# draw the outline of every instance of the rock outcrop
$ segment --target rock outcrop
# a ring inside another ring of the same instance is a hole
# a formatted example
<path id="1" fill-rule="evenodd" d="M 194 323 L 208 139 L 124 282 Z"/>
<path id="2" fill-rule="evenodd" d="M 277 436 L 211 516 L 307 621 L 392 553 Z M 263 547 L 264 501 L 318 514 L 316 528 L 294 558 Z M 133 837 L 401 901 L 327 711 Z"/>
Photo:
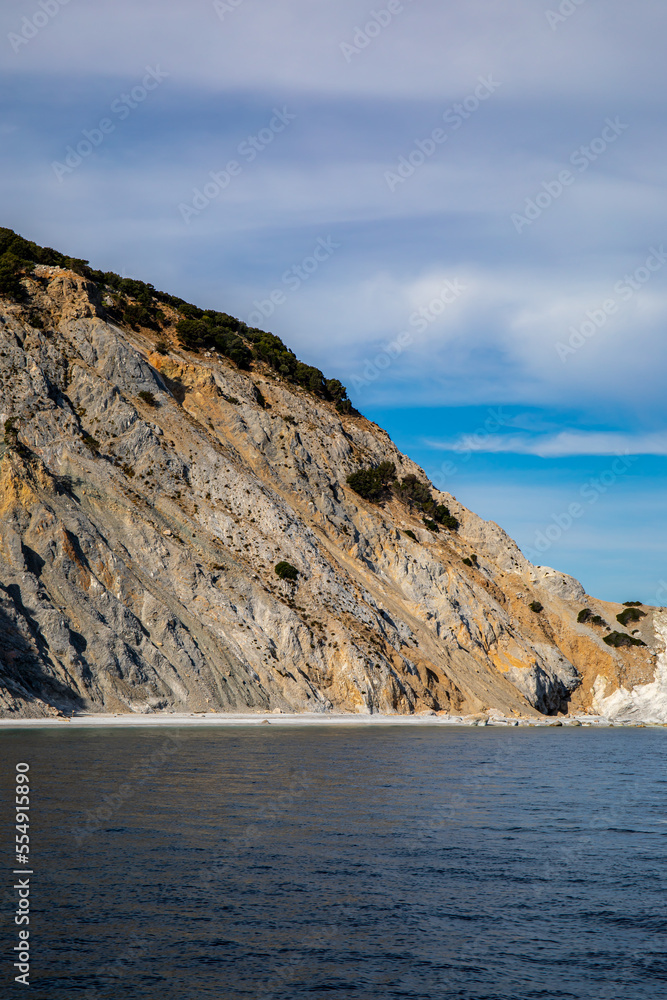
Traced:
<path id="1" fill-rule="evenodd" d="M 615 707 L 635 718 L 667 716 L 664 677 L 665 620 L 646 607 L 637 630 L 645 645 L 613 648 L 602 641 L 612 628 L 629 635 L 614 618 L 624 608 L 587 598 L 577 580 L 530 564 L 502 529 L 467 510 L 451 496 L 432 491 L 459 521 L 458 530 L 430 531 L 419 512 L 392 493 L 381 503 L 366 502 L 347 485 L 347 476 L 361 467 L 393 462 L 398 476 L 427 476 L 375 425 L 288 382 L 262 362 L 245 371 L 211 351 L 192 353 L 177 346 L 175 310 L 166 308 L 159 354 L 154 332 L 119 327 L 105 310 L 105 291 L 70 270 L 40 265 L 24 280 L 25 302 L 0 299 L 0 419 L 4 428 L 0 467 L 0 715 L 38 716 L 84 710 L 114 712 L 222 711 L 475 712 L 491 709 L 522 715 Z M 297 581 L 281 580 L 274 571 L 281 560 L 298 569 Z M 587 607 L 607 625 L 576 621 Z"/>

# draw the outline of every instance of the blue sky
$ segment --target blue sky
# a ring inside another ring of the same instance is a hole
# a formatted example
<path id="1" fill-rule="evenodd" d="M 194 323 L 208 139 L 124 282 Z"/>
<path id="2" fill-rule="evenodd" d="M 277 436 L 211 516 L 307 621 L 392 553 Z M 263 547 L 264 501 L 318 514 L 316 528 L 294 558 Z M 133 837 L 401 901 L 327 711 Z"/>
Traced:
<path id="1" fill-rule="evenodd" d="M 462 502 L 506 528 L 534 561 L 575 574 L 592 594 L 608 599 L 667 603 L 665 504 L 667 441 L 663 384 L 667 358 L 667 201 L 665 197 L 664 44 L 667 10 L 658 0 L 629 5 L 619 0 L 382 0 L 375 4 L 358 0 L 154 0 L 68 0 L 8 0 L 0 11 L 0 45 L 3 222 L 29 238 L 246 319 L 256 313 L 304 359 L 345 382 L 356 405 Z M 272 308 L 269 295 L 278 289 L 285 299 Z"/>

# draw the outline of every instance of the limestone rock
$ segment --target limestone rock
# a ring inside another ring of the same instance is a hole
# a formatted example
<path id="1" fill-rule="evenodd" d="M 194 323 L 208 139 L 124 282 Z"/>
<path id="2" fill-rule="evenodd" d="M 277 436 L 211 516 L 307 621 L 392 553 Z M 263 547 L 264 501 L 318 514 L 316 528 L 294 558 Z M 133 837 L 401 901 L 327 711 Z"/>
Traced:
<path id="1" fill-rule="evenodd" d="M 255 361 L 248 372 L 213 354 L 188 353 L 172 341 L 166 354 L 155 352 L 155 333 L 123 329 L 107 318 L 104 290 L 63 268 L 39 266 L 25 282 L 28 298 L 21 304 L 0 300 L 0 417 L 6 433 L 0 448 L 0 713 L 39 717 L 74 710 L 117 712 L 234 711 L 473 714 L 490 709 L 521 717 L 612 704 L 635 718 L 653 718 L 664 699 L 663 675 L 653 676 L 666 633 L 655 633 L 651 609 L 641 624 L 647 647 L 612 650 L 601 641 L 605 631 L 575 621 L 582 606 L 593 606 L 576 580 L 548 568 L 532 566 L 501 528 L 474 515 L 446 493 L 433 492 L 461 522 L 458 530 L 432 534 L 399 498 L 370 505 L 350 489 L 346 477 L 361 466 L 393 461 L 399 476 L 427 476 L 394 446 L 384 431 L 360 416 L 338 414 L 335 408 Z M 284 560 L 299 570 L 296 582 L 279 580 L 273 567 Z M 595 612 L 612 621 L 618 609 L 595 602 Z"/>

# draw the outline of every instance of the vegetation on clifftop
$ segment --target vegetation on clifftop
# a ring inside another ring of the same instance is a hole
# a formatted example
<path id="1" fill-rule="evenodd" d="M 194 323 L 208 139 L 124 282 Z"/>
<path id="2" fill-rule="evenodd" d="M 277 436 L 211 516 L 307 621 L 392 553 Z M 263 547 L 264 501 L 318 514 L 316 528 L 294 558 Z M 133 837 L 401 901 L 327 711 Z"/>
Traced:
<path id="1" fill-rule="evenodd" d="M 181 345 L 191 351 L 206 349 L 215 350 L 231 360 L 241 368 L 247 369 L 253 361 L 265 362 L 283 378 L 334 404 L 340 413 L 358 415 L 347 395 L 346 387 L 337 379 L 326 379 L 320 370 L 303 362 L 273 333 L 250 327 L 229 314 L 213 310 L 204 310 L 176 296 L 156 290 L 152 284 L 91 268 L 87 260 L 71 257 L 25 239 L 10 229 L 0 227 L 0 294 L 19 302 L 27 295 L 20 279 L 33 271 L 35 264 L 64 267 L 71 270 L 97 285 L 106 294 L 105 307 L 113 319 L 136 329 L 141 327 L 161 332 L 166 318 L 160 306 L 168 305 L 181 315 L 176 328 Z"/>

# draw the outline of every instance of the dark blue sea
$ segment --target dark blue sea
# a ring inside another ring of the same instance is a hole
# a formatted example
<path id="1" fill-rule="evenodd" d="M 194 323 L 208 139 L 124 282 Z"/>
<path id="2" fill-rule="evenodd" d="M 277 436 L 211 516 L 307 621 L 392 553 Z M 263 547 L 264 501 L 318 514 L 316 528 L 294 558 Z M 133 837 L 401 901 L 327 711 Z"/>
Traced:
<path id="1" fill-rule="evenodd" d="M 187 1000 L 302 1000 L 450 1000 L 657 1000 L 667 994 L 667 729 L 347 728 L 284 728 L 276 724 L 229 729 L 128 729 L 62 730 L 1 731 L 3 885 L 1 997 Z M 11 954 L 15 939 L 10 812 L 14 764 L 30 763 L 32 860 L 30 929 L 31 987 L 14 983 Z"/>

